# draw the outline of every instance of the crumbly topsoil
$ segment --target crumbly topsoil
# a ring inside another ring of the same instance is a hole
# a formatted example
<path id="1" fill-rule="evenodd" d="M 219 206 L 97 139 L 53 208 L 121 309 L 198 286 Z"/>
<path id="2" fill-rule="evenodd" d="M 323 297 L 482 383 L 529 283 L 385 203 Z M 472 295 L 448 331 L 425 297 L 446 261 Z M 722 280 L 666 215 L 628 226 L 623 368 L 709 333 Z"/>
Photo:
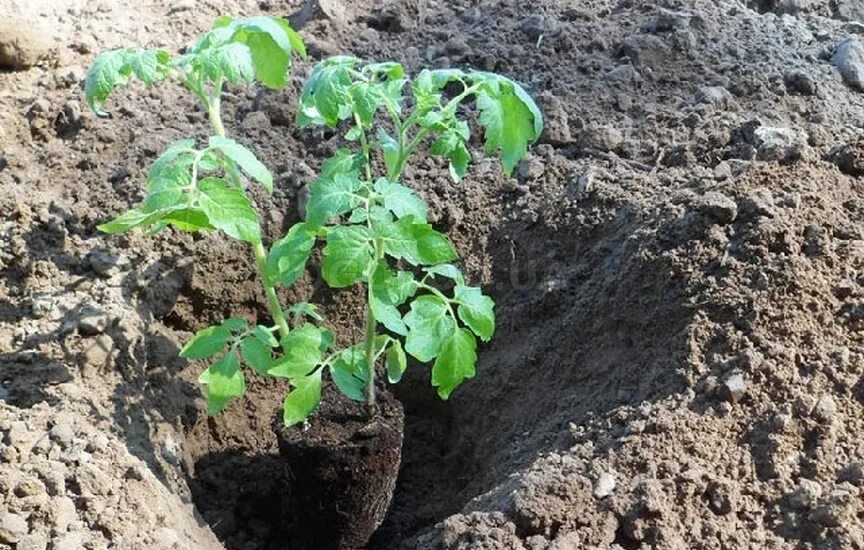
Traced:
<path id="1" fill-rule="evenodd" d="M 402 469 L 389 516 L 372 542 L 372 548 L 525 549 L 624 548 L 864 548 L 864 228 L 863 51 L 855 41 L 864 30 L 864 11 L 856 1 L 602 1 L 417 0 L 327 3 L 302 27 L 314 59 L 338 52 L 402 61 L 412 72 L 424 67 L 472 67 L 500 72 L 519 80 L 538 98 L 547 116 L 547 133 L 513 179 L 504 179 L 495 161 L 479 160 L 462 184 L 454 184 L 438 159 L 419 158 L 404 178 L 432 204 L 432 220 L 455 240 L 469 278 L 491 292 L 498 304 L 499 332 L 481 351 L 478 375 L 444 404 L 433 395 L 425 368 L 414 366 L 396 392 L 406 407 L 406 432 Z M 0 77 L 0 548 L 292 548 L 292 537 L 267 520 L 292 484 L 278 458 L 270 421 L 285 388 L 259 379 L 250 381 L 250 396 L 216 417 L 206 418 L 197 374 L 202 367 L 176 357 L 182 341 L 198 328 L 231 314 L 263 318 L 265 309 L 246 250 L 216 235 L 102 236 L 94 226 L 141 199 L 145 170 L 164 146 L 182 135 L 206 136 L 206 117 L 183 91 L 173 86 L 124 92 L 112 98 L 108 120 L 87 113 L 78 83 L 98 49 L 134 44 L 179 48 L 220 13 L 295 14 L 300 1 L 195 0 L 28 2 L 0 1 L 0 14 L 42 24 L 36 67 Z M 329 133 L 298 131 L 291 124 L 299 88 L 311 65 L 300 62 L 286 91 L 230 89 L 223 109 L 230 133 L 260 154 L 278 177 L 275 195 L 255 197 L 274 238 L 297 219 L 297 196 L 340 141 Z M 285 299 L 320 301 L 341 343 L 360 339 L 360 292 L 323 290 L 313 267 Z"/>

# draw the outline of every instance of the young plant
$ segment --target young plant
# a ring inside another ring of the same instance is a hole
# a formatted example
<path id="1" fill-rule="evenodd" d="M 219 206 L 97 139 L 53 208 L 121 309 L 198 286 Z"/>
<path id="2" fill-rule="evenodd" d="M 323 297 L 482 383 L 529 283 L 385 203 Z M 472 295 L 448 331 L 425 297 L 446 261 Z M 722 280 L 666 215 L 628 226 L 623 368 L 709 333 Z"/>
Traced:
<path id="1" fill-rule="evenodd" d="M 216 134 L 202 150 L 191 139 L 175 142 L 153 163 L 148 175 L 148 195 L 144 204 L 99 227 L 103 232 L 116 233 L 143 226 L 157 232 L 167 226 L 186 231 L 217 230 L 251 245 L 274 326 L 252 325 L 236 317 L 197 332 L 180 351 L 188 359 L 216 359 L 198 379 L 207 386 L 208 412 L 217 413 L 246 390 L 241 362 L 262 375 L 288 379 L 290 390 L 283 403 L 283 420 L 289 426 L 306 420 L 320 402 L 324 371 L 348 398 L 365 402 L 374 412 L 377 362 L 382 357 L 389 382 L 398 382 L 407 367 L 406 352 L 421 362 L 433 362 L 431 382 L 443 399 L 475 372 L 477 337 L 488 342 L 495 329 L 494 303 L 477 288 L 469 286 L 453 262 L 458 257 L 450 240 L 427 223 L 427 204 L 399 181 L 406 163 L 420 147 L 430 143 L 429 152 L 448 158 L 452 177 L 459 181 L 472 158 L 467 147 L 471 132 L 458 107 L 468 100 L 475 100 L 488 154 L 498 154 L 508 175 L 542 131 L 542 116 L 531 98 L 519 85 L 497 74 L 453 70 L 423 71 L 410 82 L 399 63 L 364 64 L 352 57 L 336 57 L 318 63 L 304 88 L 297 120 L 302 125 L 347 126 L 346 139 L 355 149 L 342 149 L 322 165 L 320 177 L 311 185 L 306 218 L 268 249 L 263 243 L 259 218 L 245 191 L 244 173 L 271 191 L 273 182 L 268 169 L 247 149 L 226 136 L 218 107 L 224 83 L 258 80 L 269 87 L 284 86 L 293 51 L 305 56 L 302 42 L 285 21 L 261 17 L 248 19 L 220 18 L 186 55 L 172 61 L 164 50 L 117 50 L 98 57 L 87 78 L 86 99 L 97 113 L 112 90 L 134 75 L 149 85 L 169 77 L 180 81 L 201 100 Z M 321 269 L 325 281 L 335 289 L 363 283 L 366 287 L 366 335 L 363 341 L 343 349 L 333 349 L 333 334 L 316 323 L 322 320 L 314 306 L 302 302 L 284 310 L 275 291 L 278 285 L 292 285 L 303 273 L 318 240 L 324 243 Z M 450 279 L 453 292 L 450 297 L 432 284 L 438 278 Z M 452 98 L 445 99 L 445 88 L 459 88 Z"/>
<path id="2" fill-rule="evenodd" d="M 465 175 L 471 156 L 468 147 L 471 127 L 461 117 L 460 105 L 472 99 L 476 104 L 488 154 L 497 154 L 508 176 L 543 130 L 542 115 L 532 99 L 517 83 L 497 74 L 456 70 L 424 70 L 411 81 L 397 62 L 363 64 L 354 57 L 338 56 L 320 62 L 309 77 L 301 96 L 298 117 L 300 126 L 322 125 L 334 128 L 346 127 L 345 139 L 355 147 L 342 149 L 324 163 L 319 178 L 311 184 L 305 221 L 295 225 L 271 250 L 267 263 L 270 280 L 291 285 L 304 269 L 316 241 L 324 242 L 321 272 L 329 287 L 341 288 L 359 284 L 366 285 L 365 339 L 344 349 L 331 351 L 332 334 L 308 322 L 282 341 L 284 354 L 266 373 L 287 378 L 292 389 L 284 400 L 284 421 L 287 426 L 304 420 L 314 411 L 320 400 L 323 374 L 326 370 L 337 387 L 352 400 L 365 401 L 371 414 L 375 407 L 377 361 L 382 357 L 389 382 L 398 383 L 407 366 L 406 352 L 421 363 L 432 362 L 431 383 L 444 400 L 466 379 L 475 376 L 477 338 L 488 342 L 495 329 L 494 302 L 477 287 L 469 286 L 454 262 L 458 256 L 450 240 L 427 223 L 427 205 L 414 191 L 400 183 L 404 167 L 415 152 L 428 143 L 430 153 L 448 158 L 452 178 L 457 181 Z M 453 295 L 447 295 L 432 283 L 437 279 L 449 279 Z M 445 88 L 455 88 L 453 98 L 445 99 Z M 211 377 L 209 391 L 212 399 L 214 391 Z"/>
<path id="3" fill-rule="evenodd" d="M 168 226 L 187 231 L 220 229 L 231 237 L 249 243 L 263 277 L 267 253 L 262 240 L 259 218 L 245 191 L 244 173 L 272 193 L 273 179 L 268 169 L 244 146 L 226 136 L 220 110 L 222 93 L 226 83 L 234 84 L 259 82 L 270 88 L 279 89 L 287 83 L 293 54 L 306 58 L 304 42 L 285 20 L 273 17 L 234 18 L 226 16 L 215 20 L 211 30 L 203 35 L 183 54 L 173 59 L 167 50 L 127 48 L 103 52 L 95 60 L 85 80 L 85 97 L 91 108 L 101 116 L 108 116 L 101 109 L 111 93 L 119 87 L 126 86 L 134 76 L 148 86 L 167 79 L 180 82 L 198 98 L 208 117 L 213 133 L 206 148 L 199 149 L 191 138 L 172 143 L 152 165 L 147 176 L 148 195 L 143 204 L 100 226 L 102 232 L 113 234 L 140 227 L 156 232 Z M 262 279 L 268 307 L 280 335 L 287 336 L 289 327 L 274 287 Z M 238 321 L 228 321 L 223 328 L 239 330 Z"/>

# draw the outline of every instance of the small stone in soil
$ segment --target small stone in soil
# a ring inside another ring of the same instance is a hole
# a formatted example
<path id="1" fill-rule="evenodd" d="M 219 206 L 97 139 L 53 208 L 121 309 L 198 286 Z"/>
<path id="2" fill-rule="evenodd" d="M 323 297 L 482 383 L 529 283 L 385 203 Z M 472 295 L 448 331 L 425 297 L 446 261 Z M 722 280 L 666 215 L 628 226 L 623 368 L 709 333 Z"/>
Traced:
<path id="1" fill-rule="evenodd" d="M 545 171 L 545 165 L 540 159 L 533 155 L 529 154 L 526 158 L 521 161 L 518 166 L 518 175 L 520 179 L 530 181 L 535 180 L 542 176 Z"/>
<path id="2" fill-rule="evenodd" d="M 22 70 L 33 66 L 49 51 L 53 43 L 50 31 L 43 25 L 31 20 L 25 21 L 17 20 L 4 17 L 0 25 L 0 69 Z"/>
<path id="3" fill-rule="evenodd" d="M 52 428 L 49 433 L 51 439 L 57 442 L 62 448 L 68 448 L 71 444 L 74 438 L 74 430 L 70 424 L 63 422 L 65 423 L 59 423 Z"/>
<path id="4" fill-rule="evenodd" d="M 594 498 L 601 499 L 611 495 L 615 488 L 616 482 L 614 475 L 608 472 L 603 472 L 596 482 L 593 491 Z"/>
<path id="5" fill-rule="evenodd" d="M 833 61 L 848 86 L 859 91 L 864 91 L 864 48 L 858 39 L 853 37 L 845 40 L 836 47 Z"/>
<path id="6" fill-rule="evenodd" d="M 18 543 L 28 532 L 28 526 L 26 518 L 15 513 L 7 512 L 0 519 L 0 541 L 12 544 Z"/>
<path id="7" fill-rule="evenodd" d="M 721 224 L 727 224 L 732 222 L 736 219 L 738 211 L 738 207 L 734 200 L 719 192 L 709 191 L 698 201 L 697 205 L 701 212 L 710 218 Z"/>
<path id="8" fill-rule="evenodd" d="M 746 394 L 746 382 L 741 374 L 733 374 L 725 380 L 721 389 L 721 395 L 726 401 L 734 403 L 739 401 Z"/>
<path id="9" fill-rule="evenodd" d="M 83 316 L 78 322 L 78 329 L 81 334 L 87 336 L 94 336 L 105 331 L 109 323 L 109 318 L 107 314 L 99 312 Z"/>
<path id="10" fill-rule="evenodd" d="M 815 408 L 813 410 L 813 414 L 817 421 L 823 424 L 828 424 L 832 423 L 837 413 L 837 408 L 836 403 L 830 395 L 823 395 L 816 404 Z"/>
<path id="11" fill-rule="evenodd" d="M 114 254 L 104 249 L 94 249 L 88 256 L 88 262 L 93 271 L 102 276 L 109 277 L 115 273 L 119 267 L 128 264 L 128 260 L 123 254 Z"/>
<path id="12" fill-rule="evenodd" d="M 48 538 L 46 533 L 42 532 L 36 532 L 25 536 L 20 540 L 16 546 L 16 550 L 46 550 L 48 543 Z"/>
<path id="13" fill-rule="evenodd" d="M 91 345 L 84 351 L 84 358 L 85 368 L 100 369 L 107 364 L 114 347 L 113 339 L 106 334 L 101 334 L 96 337 Z"/>

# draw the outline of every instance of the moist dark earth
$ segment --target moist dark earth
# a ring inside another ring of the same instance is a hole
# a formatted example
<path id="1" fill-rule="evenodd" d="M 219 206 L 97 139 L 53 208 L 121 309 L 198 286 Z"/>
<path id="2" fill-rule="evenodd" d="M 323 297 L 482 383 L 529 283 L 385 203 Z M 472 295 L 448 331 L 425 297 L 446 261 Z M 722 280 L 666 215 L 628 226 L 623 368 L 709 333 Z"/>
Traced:
<path id="1" fill-rule="evenodd" d="M 293 123 L 299 89 L 315 60 L 338 53 L 402 62 L 411 73 L 430 66 L 494 70 L 519 81 L 539 100 L 547 130 L 513 178 L 506 178 L 475 136 L 471 174 L 456 185 L 439 159 L 419 157 L 404 177 L 430 204 L 432 222 L 455 241 L 467 276 L 496 298 L 498 327 L 495 339 L 481 347 L 478 374 L 445 402 L 437 400 L 425 368 L 414 364 L 394 393 L 405 409 L 405 442 L 393 503 L 369 548 L 523 549 L 748 548 L 864 548 L 864 220 L 864 7 L 854 0 L 694 1 L 328 1 L 305 11 L 300 2 L 231 0 L 0 2 L 0 62 L 7 68 L 0 80 L 0 549 L 303 548 L 303 539 L 288 509 L 295 486 L 280 455 L 271 422 L 286 388 L 260 379 L 250 382 L 249 395 L 218 417 L 206 417 L 197 364 L 177 358 L 178 349 L 195 330 L 228 316 L 267 319 L 249 252 L 216 234 L 100 235 L 94 227 L 143 199 L 145 170 L 166 145 L 181 136 L 206 137 L 206 116 L 180 87 L 132 88 L 111 98 L 109 118 L 94 117 L 83 103 L 80 81 L 98 50 L 132 44 L 180 49 L 222 13 L 292 16 L 312 52 L 283 91 L 230 88 L 222 111 L 230 134 L 254 150 L 276 174 L 276 192 L 255 197 L 273 240 L 298 219 L 298 201 L 322 161 L 342 143 L 335 133 L 297 130 Z M 334 293 L 322 287 L 313 261 L 305 277 L 282 298 L 320 302 L 340 344 L 361 338 L 363 296 L 357 289 Z"/>

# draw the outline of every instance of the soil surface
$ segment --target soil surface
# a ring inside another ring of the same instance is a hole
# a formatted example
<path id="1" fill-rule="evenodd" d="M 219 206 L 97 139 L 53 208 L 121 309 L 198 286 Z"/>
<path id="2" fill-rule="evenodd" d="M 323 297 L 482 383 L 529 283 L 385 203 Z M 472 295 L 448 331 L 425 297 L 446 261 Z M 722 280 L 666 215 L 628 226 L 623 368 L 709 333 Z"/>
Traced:
<path id="1" fill-rule="evenodd" d="M 414 365 L 394 391 L 405 407 L 405 439 L 396 496 L 370 548 L 524 549 L 739 548 L 864 548 L 864 187 L 864 46 L 864 8 L 855 0 L 656 0 L 517 1 L 509 0 L 329 1 L 298 19 L 314 60 L 337 52 L 402 61 L 411 72 L 424 67 L 471 67 L 500 72 L 520 81 L 540 100 L 548 130 L 511 180 L 472 143 L 476 161 L 464 183 L 454 184 L 439 159 L 419 157 L 404 177 L 430 204 L 433 223 L 453 237 L 469 279 L 494 295 L 499 323 L 495 339 L 481 347 L 478 374 L 444 403 L 436 398 L 425 369 Z M 281 528 L 277 504 L 294 488 L 280 460 L 271 421 L 285 390 L 277 383 L 251 379 L 248 396 L 217 417 L 207 417 L 197 376 L 203 366 L 177 358 L 179 346 L 193 331 L 228 316 L 263 317 L 266 311 L 247 250 L 216 235 L 101 236 L 94 227 L 143 198 L 145 170 L 164 146 L 180 136 L 206 136 L 206 117 L 182 88 L 169 86 L 118 93 L 108 106 L 111 118 L 95 118 L 83 104 L 80 80 L 98 50 L 134 44 L 179 49 L 221 13 L 291 15 L 301 10 L 300 0 L 65 0 L 0 0 L 0 61 L 10 68 L 0 79 L 0 549 L 298 548 L 298 536 Z M 223 110 L 230 134 L 255 150 L 278 176 L 275 194 L 255 197 L 273 239 L 298 219 L 298 197 L 340 138 L 293 128 L 297 94 L 312 63 L 300 63 L 285 91 L 230 89 Z M 360 340 L 362 294 L 323 290 L 313 267 L 283 298 L 320 302 L 340 344 Z"/>

